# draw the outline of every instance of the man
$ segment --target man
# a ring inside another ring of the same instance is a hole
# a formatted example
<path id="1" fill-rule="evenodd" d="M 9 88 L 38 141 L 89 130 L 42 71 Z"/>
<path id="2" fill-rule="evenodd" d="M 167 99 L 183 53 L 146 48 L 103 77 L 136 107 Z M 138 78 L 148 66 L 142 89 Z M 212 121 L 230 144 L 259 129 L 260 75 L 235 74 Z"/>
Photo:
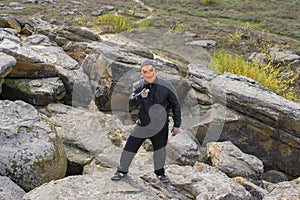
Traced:
<path id="1" fill-rule="evenodd" d="M 172 110 L 174 123 L 171 132 L 173 137 L 179 133 L 179 129 L 181 122 L 181 110 L 178 98 L 175 90 L 171 83 L 156 76 L 156 69 L 154 63 L 149 60 L 145 60 L 141 66 L 141 74 L 144 78 L 134 84 L 132 93 L 129 99 L 129 105 L 138 108 L 138 121 L 133 131 L 129 137 L 123 150 L 120 161 L 120 164 L 112 178 L 112 180 L 121 180 L 127 173 L 132 160 L 145 139 L 150 139 L 153 145 L 154 151 L 153 157 L 154 159 L 154 172 L 159 179 L 163 182 L 169 182 L 169 178 L 165 174 L 164 166 L 166 158 L 166 148 L 168 137 L 169 111 L 170 107 Z"/>

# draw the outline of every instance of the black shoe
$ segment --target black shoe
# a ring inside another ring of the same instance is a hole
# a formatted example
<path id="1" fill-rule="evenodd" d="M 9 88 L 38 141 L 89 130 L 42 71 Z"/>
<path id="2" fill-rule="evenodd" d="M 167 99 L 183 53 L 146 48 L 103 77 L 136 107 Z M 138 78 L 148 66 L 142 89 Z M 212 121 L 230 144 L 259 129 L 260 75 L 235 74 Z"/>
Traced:
<path id="1" fill-rule="evenodd" d="M 111 178 L 111 180 L 115 181 L 120 180 L 127 175 L 118 171 L 117 170 Z"/>
<path id="2" fill-rule="evenodd" d="M 170 181 L 169 177 L 163 174 L 164 175 L 158 175 L 157 178 L 164 183 L 166 183 Z"/>

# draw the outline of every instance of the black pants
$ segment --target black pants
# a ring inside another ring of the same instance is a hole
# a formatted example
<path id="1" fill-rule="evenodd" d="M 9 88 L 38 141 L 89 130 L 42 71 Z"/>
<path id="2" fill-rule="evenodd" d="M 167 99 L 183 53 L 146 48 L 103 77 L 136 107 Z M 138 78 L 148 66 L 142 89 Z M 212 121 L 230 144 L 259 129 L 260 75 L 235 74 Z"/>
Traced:
<path id="1" fill-rule="evenodd" d="M 160 175 L 164 174 L 164 166 L 166 158 L 166 148 L 168 137 L 168 123 L 166 123 L 166 124 L 162 129 L 162 130 L 152 136 L 148 138 L 141 138 L 130 135 L 123 150 L 120 161 L 120 166 L 118 167 L 118 171 L 123 173 L 127 173 L 132 160 L 140 147 L 145 140 L 148 139 L 152 142 L 154 151 L 153 157 L 154 159 L 154 171 L 156 175 Z"/>

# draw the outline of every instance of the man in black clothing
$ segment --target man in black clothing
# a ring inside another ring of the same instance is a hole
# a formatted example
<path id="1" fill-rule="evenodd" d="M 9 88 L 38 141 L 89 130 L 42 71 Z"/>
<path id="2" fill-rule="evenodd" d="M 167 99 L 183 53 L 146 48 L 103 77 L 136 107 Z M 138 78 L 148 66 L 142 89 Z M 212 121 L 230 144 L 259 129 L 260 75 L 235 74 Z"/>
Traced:
<path id="1" fill-rule="evenodd" d="M 134 84 L 132 93 L 129 99 L 129 105 L 138 108 L 138 121 L 133 131 L 129 137 L 123 150 L 120 161 L 120 164 L 112 178 L 112 180 L 119 180 L 124 177 L 127 173 L 132 160 L 145 139 L 150 139 L 153 145 L 154 151 L 153 157 L 154 159 L 154 171 L 157 177 L 163 182 L 168 182 L 169 178 L 165 174 L 164 168 L 166 157 L 166 148 L 168 137 L 169 109 L 172 109 L 174 125 L 171 131 L 173 137 L 179 133 L 179 129 L 181 122 L 181 111 L 179 101 L 174 88 L 171 83 L 156 76 L 156 70 L 152 61 L 146 59 L 141 66 L 141 72 L 143 79 Z"/>

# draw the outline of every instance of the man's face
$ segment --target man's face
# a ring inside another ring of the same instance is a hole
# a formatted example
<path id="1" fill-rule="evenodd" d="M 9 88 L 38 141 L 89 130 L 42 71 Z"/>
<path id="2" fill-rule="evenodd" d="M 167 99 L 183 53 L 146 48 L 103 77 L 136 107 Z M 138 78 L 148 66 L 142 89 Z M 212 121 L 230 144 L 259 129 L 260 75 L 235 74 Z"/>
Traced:
<path id="1" fill-rule="evenodd" d="M 141 68 L 141 73 L 143 77 L 145 80 L 146 81 L 150 83 L 152 83 L 156 78 L 156 69 L 151 65 L 146 65 Z"/>

